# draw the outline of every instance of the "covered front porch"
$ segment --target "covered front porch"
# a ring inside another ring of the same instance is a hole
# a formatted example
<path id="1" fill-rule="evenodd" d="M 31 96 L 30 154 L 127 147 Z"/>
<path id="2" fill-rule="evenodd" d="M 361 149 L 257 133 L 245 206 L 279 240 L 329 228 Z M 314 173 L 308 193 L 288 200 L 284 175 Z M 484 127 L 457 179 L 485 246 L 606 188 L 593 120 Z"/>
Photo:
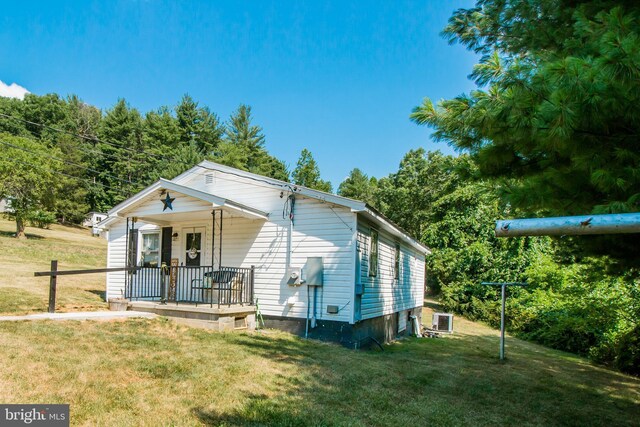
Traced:
<path id="1" fill-rule="evenodd" d="M 236 228 L 252 224 L 262 224 L 269 217 L 266 213 L 241 204 L 168 181 L 160 180 L 158 184 L 128 206 L 124 206 L 117 214 L 126 221 L 126 267 L 136 267 L 125 275 L 124 297 L 132 302 L 152 302 L 171 305 L 204 306 L 215 308 L 238 306 L 250 306 L 254 304 L 255 267 L 246 263 L 244 258 L 236 253 L 223 256 L 223 234 L 230 226 Z"/>

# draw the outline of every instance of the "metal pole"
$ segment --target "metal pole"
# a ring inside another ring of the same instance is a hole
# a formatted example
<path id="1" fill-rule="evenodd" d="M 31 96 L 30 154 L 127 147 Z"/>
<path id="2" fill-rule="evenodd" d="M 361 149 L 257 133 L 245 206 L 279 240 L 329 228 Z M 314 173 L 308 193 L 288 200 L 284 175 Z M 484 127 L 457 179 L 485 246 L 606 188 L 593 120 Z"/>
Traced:
<path id="1" fill-rule="evenodd" d="M 527 286 L 527 283 L 521 282 L 481 282 L 481 285 L 494 286 L 501 286 L 501 322 L 500 329 L 500 360 L 505 360 L 505 312 L 506 290 L 506 286 Z"/>
<path id="2" fill-rule="evenodd" d="M 219 261 L 218 265 L 219 269 L 221 269 L 222 251 L 222 246 L 223 218 L 223 210 L 220 210 L 220 216 L 219 237 L 219 249 L 218 247 L 219 253 Z"/>
<path id="3" fill-rule="evenodd" d="M 500 360 L 504 360 L 505 356 L 505 304 L 506 294 L 505 290 L 506 288 L 506 284 L 502 284 L 501 289 L 501 293 L 502 293 L 501 297 L 502 301 L 501 310 L 501 328 L 500 349 Z"/>
<path id="4" fill-rule="evenodd" d="M 582 235 L 607 234 L 640 233 L 640 213 L 626 213 L 622 214 L 588 215 L 561 217 L 516 219 L 500 220 L 496 221 L 495 233 L 496 237 L 534 236 L 551 235 Z"/>
<path id="5" fill-rule="evenodd" d="M 48 313 L 55 313 L 56 290 L 57 282 L 57 276 L 55 273 L 57 272 L 57 268 L 58 260 L 52 260 L 50 269 L 52 274 L 51 273 L 50 279 L 49 300 Z"/>
<path id="6" fill-rule="evenodd" d="M 212 241 L 211 250 L 211 270 L 213 273 L 215 262 L 215 214 L 216 210 L 212 210 L 212 233 L 211 237 Z"/>

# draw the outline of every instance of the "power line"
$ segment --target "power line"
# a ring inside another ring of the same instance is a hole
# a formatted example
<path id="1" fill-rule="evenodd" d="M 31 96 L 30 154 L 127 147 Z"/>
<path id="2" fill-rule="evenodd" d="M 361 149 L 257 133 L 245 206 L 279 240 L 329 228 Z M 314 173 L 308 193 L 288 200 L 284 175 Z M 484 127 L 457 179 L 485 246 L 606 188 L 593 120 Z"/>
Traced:
<path id="1" fill-rule="evenodd" d="M 108 188 L 115 191 L 118 191 L 121 195 L 129 197 L 129 194 L 124 192 L 125 190 L 107 185 L 100 182 L 94 182 L 88 179 L 67 174 L 61 171 L 57 171 L 42 167 L 41 165 L 34 165 L 33 163 L 27 162 L 12 158 L 6 158 L 10 161 L 19 163 L 33 167 L 40 170 L 55 174 L 66 176 L 66 177 L 86 182 L 92 185 L 98 185 L 104 188 Z"/>
<path id="2" fill-rule="evenodd" d="M 60 158 L 43 153 L 38 153 L 28 149 L 0 140 L 0 144 L 1 143 L 7 146 L 27 152 L 35 155 L 47 157 L 54 160 L 73 166 L 95 173 L 99 175 L 103 174 L 103 173 L 91 168 L 72 162 L 61 159 Z M 137 186 L 144 186 L 137 182 L 120 178 L 110 174 L 105 174 L 103 175 L 128 184 L 134 184 Z"/>
<path id="3" fill-rule="evenodd" d="M 145 151 L 141 153 L 127 147 L 119 146 L 111 142 L 105 141 L 93 136 L 90 137 L 54 127 L 6 114 L 0 112 L 0 117 L 19 121 L 44 128 L 63 133 L 93 142 L 98 142 L 136 154 L 146 154 L 161 160 L 176 161 L 170 157 L 162 156 Z M 270 186 L 285 189 L 292 193 L 297 192 L 298 186 L 286 182 L 278 183 L 271 182 L 260 178 L 251 177 L 228 171 L 222 171 L 204 166 L 198 164 L 194 166 L 207 170 L 232 175 L 245 179 L 249 179 L 258 182 L 264 183 Z M 90 150 L 91 152 L 95 152 L 115 158 L 121 161 L 123 160 L 114 155 L 103 150 L 96 151 Z M 107 175 L 130 184 L 135 182 L 120 179 L 111 175 Z M 103 173 L 90 169 L 95 173 L 101 174 Z M 192 171 L 187 174 L 195 174 L 195 171 Z M 135 184 L 142 186 L 142 184 Z"/>
<path id="4" fill-rule="evenodd" d="M 102 140 L 94 136 L 88 136 L 82 135 L 69 131 L 62 129 L 56 128 L 52 126 L 30 121 L 25 119 L 2 113 L 0 113 L 0 117 L 14 120 L 52 130 L 57 132 L 64 133 L 69 135 L 74 136 L 93 142 L 97 142 L 114 147 L 115 148 L 125 150 L 130 152 L 134 154 L 146 154 L 155 157 L 159 159 L 164 160 L 170 159 L 166 157 L 158 155 L 154 153 L 145 152 L 141 153 L 135 150 L 122 146 L 118 146 L 117 144 Z"/>
<path id="5" fill-rule="evenodd" d="M 128 151 L 137 154 L 145 154 L 163 160 L 175 161 L 172 158 L 152 153 L 146 151 L 142 153 L 123 146 L 119 146 L 113 143 L 105 141 L 93 136 L 90 137 L 82 135 L 69 131 L 57 128 L 10 115 L 0 113 L 0 117 L 5 117 L 5 118 L 19 121 L 48 129 L 84 139 L 93 142 L 99 142 L 110 146 Z M 290 183 L 275 183 L 257 178 L 243 176 L 232 172 L 225 171 L 224 173 L 230 174 L 260 182 L 273 186 L 288 188 L 295 193 L 295 190 Z M 199 165 L 195 165 L 206 170 L 217 171 L 216 169 L 209 168 Z M 106 153 L 100 149 L 99 153 L 114 156 L 109 153 Z"/>

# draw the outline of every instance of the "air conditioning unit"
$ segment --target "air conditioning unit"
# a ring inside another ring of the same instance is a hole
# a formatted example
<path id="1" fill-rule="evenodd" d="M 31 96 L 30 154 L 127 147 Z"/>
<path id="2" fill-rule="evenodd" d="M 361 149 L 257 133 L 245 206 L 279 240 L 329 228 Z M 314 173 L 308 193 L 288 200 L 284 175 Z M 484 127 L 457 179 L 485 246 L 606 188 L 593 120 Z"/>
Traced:
<path id="1" fill-rule="evenodd" d="M 440 332 L 453 333 L 453 314 L 443 313 L 433 313 L 432 328 L 433 329 Z"/>

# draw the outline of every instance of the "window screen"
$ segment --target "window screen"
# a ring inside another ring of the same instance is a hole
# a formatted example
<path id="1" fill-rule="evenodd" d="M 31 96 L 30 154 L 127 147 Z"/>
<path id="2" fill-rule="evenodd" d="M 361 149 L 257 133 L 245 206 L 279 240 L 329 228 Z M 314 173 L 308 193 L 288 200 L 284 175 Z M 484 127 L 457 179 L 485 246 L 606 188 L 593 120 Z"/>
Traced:
<path id="1" fill-rule="evenodd" d="M 370 243 L 369 266 L 369 276 L 373 276 L 373 277 L 377 276 L 378 269 L 379 247 L 378 249 L 379 244 L 379 240 L 378 231 L 371 229 Z"/>

